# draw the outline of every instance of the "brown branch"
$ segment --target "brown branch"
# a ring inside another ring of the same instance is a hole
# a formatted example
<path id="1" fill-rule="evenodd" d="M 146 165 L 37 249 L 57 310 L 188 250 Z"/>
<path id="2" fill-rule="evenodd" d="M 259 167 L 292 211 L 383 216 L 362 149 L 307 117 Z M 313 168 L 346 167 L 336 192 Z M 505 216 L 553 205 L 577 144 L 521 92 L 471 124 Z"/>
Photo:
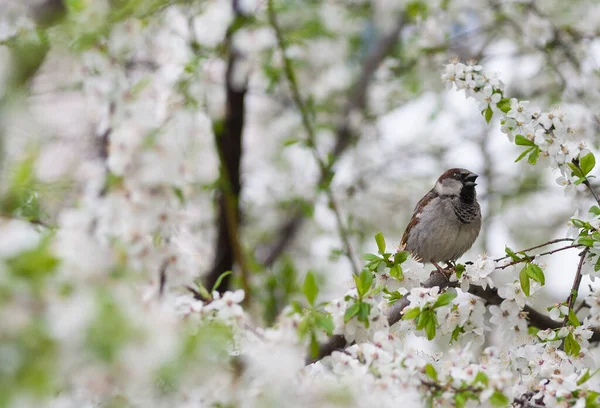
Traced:
<path id="1" fill-rule="evenodd" d="M 585 258 L 590 248 L 586 248 L 580 255 L 580 260 L 576 272 L 572 287 L 566 302 L 568 307 L 569 311 L 573 310 L 576 299 L 577 299 L 578 293 L 582 278 L 582 274 L 581 272 Z M 569 317 L 568 313 L 564 318 L 562 325 L 564 327 L 568 324 Z"/>
<path id="2" fill-rule="evenodd" d="M 205 280 L 207 288 L 212 288 L 221 274 L 233 269 L 234 261 L 240 269 L 242 287 L 246 293 L 245 302 L 249 301 L 250 296 L 249 271 L 239 237 L 239 221 L 242 215 L 239 203 L 239 199 L 241 190 L 240 169 L 242 154 L 242 141 L 245 113 L 245 96 L 247 88 L 247 84 L 234 83 L 235 72 L 242 57 L 233 47 L 230 40 L 233 33 L 233 24 L 239 23 L 239 18 L 243 18 L 240 12 L 237 0 L 233 0 L 233 8 L 236 18 L 230 27 L 225 41 L 229 51 L 227 69 L 225 77 L 226 91 L 226 113 L 222 124 L 215 124 L 215 135 L 217 150 L 219 155 L 221 175 L 218 203 L 217 236 L 215 244 L 215 256 L 212 268 Z M 228 290 L 231 282 L 230 274 L 223 279 L 219 288 L 221 292 Z"/>
<path id="3" fill-rule="evenodd" d="M 532 250 L 541 248 L 549 245 L 561 242 L 572 241 L 574 240 L 570 238 L 558 238 L 560 239 L 555 239 L 544 243 L 539 245 L 534 246 L 529 248 L 518 251 L 515 253 L 522 253 L 532 251 Z M 509 258 L 511 256 L 505 256 L 501 258 L 500 258 L 493 260 L 496 262 Z"/>
<path id="4" fill-rule="evenodd" d="M 504 269 L 517 264 L 525 262 L 529 262 L 533 261 L 535 257 L 527 256 L 523 258 L 512 262 L 502 266 L 498 266 L 494 269 L 500 269 L 498 270 Z M 574 244 L 576 245 L 571 245 L 563 247 L 542 253 L 535 255 L 536 256 L 544 256 L 556 253 L 565 250 L 574 248 L 578 248 L 582 246 L 581 244 Z"/>
<path id="5" fill-rule="evenodd" d="M 525 306 L 523 311 L 527 313 L 528 319 L 528 325 L 535 327 L 541 330 L 550 329 L 556 329 L 561 327 L 561 323 L 554 320 L 529 306 Z M 345 347 L 347 343 L 342 335 L 335 335 L 330 338 L 328 342 L 320 346 L 319 352 L 316 358 L 312 359 L 307 359 L 307 364 L 315 362 Z M 480 298 L 485 301 L 487 305 L 500 305 L 504 299 L 500 296 L 495 288 L 484 288 L 474 285 L 470 285 L 469 293 Z M 430 278 L 421 284 L 421 287 L 428 288 L 439 287 L 441 291 L 451 286 L 456 286 L 456 282 L 450 282 L 447 276 L 436 270 L 431 273 Z M 392 305 L 386 313 L 389 324 L 391 326 L 401 320 L 403 309 L 407 307 L 410 303 L 407 294 Z M 600 330 L 594 328 L 594 332 L 590 341 L 595 342 L 600 341 Z"/>
<path id="6" fill-rule="evenodd" d="M 399 18 L 394 29 L 381 38 L 366 57 L 362 65 L 361 71 L 355 83 L 350 90 L 337 127 L 335 145 L 330 155 L 331 159 L 327 164 L 327 171 L 321 174 L 318 184 L 323 185 L 329 178 L 331 169 L 344 152 L 348 149 L 355 137 L 349 125 L 349 117 L 353 110 L 358 109 L 364 111 L 366 104 L 366 93 L 374 74 L 388 54 L 389 55 L 398 41 L 401 30 L 404 26 L 403 18 Z M 266 267 L 271 267 L 292 241 L 306 219 L 306 212 L 299 208 L 278 230 L 275 241 L 266 251 L 266 255 L 262 258 L 262 264 Z"/>

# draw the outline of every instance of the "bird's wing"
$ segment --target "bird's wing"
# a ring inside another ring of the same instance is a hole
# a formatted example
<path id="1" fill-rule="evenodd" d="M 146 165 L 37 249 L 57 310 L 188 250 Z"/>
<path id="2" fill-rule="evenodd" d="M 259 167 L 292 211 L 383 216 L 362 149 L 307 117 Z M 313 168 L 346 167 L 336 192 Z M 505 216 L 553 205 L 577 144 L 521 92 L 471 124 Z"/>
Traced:
<path id="1" fill-rule="evenodd" d="M 415 206 L 413 215 L 402 237 L 401 244 L 403 246 L 407 245 L 408 235 L 409 231 L 420 221 L 420 217 L 423 210 L 427 204 L 437 196 L 437 195 L 433 189 L 427 193 Z"/>

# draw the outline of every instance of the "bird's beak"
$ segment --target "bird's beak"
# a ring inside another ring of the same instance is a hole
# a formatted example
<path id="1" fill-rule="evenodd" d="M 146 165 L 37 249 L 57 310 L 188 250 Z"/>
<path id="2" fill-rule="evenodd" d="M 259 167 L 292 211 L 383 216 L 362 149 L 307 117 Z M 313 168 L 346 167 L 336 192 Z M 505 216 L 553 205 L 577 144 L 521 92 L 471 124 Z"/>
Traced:
<path id="1" fill-rule="evenodd" d="M 474 173 L 470 173 L 463 178 L 463 184 L 468 187 L 473 187 L 477 185 L 475 182 L 475 181 L 478 177 L 478 175 Z"/>

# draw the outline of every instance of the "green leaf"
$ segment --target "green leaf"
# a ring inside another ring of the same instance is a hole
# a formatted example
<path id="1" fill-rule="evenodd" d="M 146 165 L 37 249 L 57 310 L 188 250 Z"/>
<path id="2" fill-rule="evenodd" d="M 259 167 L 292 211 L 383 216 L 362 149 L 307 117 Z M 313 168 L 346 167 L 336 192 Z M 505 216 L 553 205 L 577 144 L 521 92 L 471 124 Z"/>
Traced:
<path id="1" fill-rule="evenodd" d="M 489 124 L 493 116 L 493 111 L 491 108 L 491 106 L 488 106 L 484 113 L 485 118 L 486 122 L 487 123 Z"/>
<path id="2" fill-rule="evenodd" d="M 458 294 L 451 292 L 445 292 L 439 296 L 435 302 L 432 307 L 434 309 L 444 306 L 452 302 L 452 300 L 456 298 Z"/>
<path id="3" fill-rule="evenodd" d="M 218 289 L 222 282 L 225 277 L 232 274 L 232 271 L 226 271 L 219 276 L 214 285 L 211 291 L 211 293 Z"/>
<path id="4" fill-rule="evenodd" d="M 529 153 L 534 149 L 535 149 L 535 147 L 532 147 L 525 149 L 517 158 L 514 162 L 519 162 L 521 160 Z"/>
<path id="5" fill-rule="evenodd" d="M 503 393 L 497 390 L 495 390 L 493 394 L 491 396 L 489 400 L 492 405 L 499 407 L 507 407 L 510 401 Z"/>
<path id="6" fill-rule="evenodd" d="M 438 381 L 438 377 L 437 372 L 434 367 L 430 364 L 428 362 L 425 367 L 425 371 L 426 375 L 430 377 L 433 380 L 437 382 Z"/>
<path id="7" fill-rule="evenodd" d="M 595 205 L 591 207 L 588 212 L 593 214 L 597 216 L 600 215 L 600 207 L 599 207 Z"/>
<path id="8" fill-rule="evenodd" d="M 419 307 L 415 307 L 410 309 L 402 315 L 402 320 L 410 320 L 414 319 L 419 316 L 420 312 L 421 314 L 421 310 Z"/>
<path id="9" fill-rule="evenodd" d="M 312 358 L 317 358 L 319 354 L 319 345 L 317 340 L 316 335 L 313 331 L 311 334 L 310 349 L 310 353 Z"/>
<path id="10" fill-rule="evenodd" d="M 488 385 L 488 377 L 484 372 L 480 371 L 479 371 L 475 378 L 473 382 L 473 384 L 477 384 L 478 382 L 482 384 L 487 387 Z"/>
<path id="11" fill-rule="evenodd" d="M 521 271 L 519 275 L 520 284 L 523 291 L 526 296 L 530 296 L 530 281 L 526 271 L 527 267 L 524 267 Z"/>
<path id="12" fill-rule="evenodd" d="M 212 295 L 208 291 L 202 284 L 198 282 L 197 285 L 197 290 L 200 294 L 205 300 L 210 300 L 212 299 Z"/>
<path id="13" fill-rule="evenodd" d="M 574 163 L 570 162 L 567 162 L 568 165 L 572 171 L 572 175 L 573 175 L 579 178 L 584 178 L 584 174 L 582 172 L 579 167 L 577 167 Z"/>
<path id="14" fill-rule="evenodd" d="M 435 316 L 432 316 L 425 325 L 425 330 L 428 340 L 432 340 L 435 337 L 436 333 L 436 325 L 437 327 Z"/>
<path id="15" fill-rule="evenodd" d="M 594 241 L 591 237 L 587 236 L 583 236 L 578 238 L 577 239 L 577 243 L 588 247 L 592 247 L 594 243 Z"/>
<path id="16" fill-rule="evenodd" d="M 505 253 L 514 261 L 520 261 L 521 259 L 512 249 L 506 246 L 505 249 Z"/>
<path id="17" fill-rule="evenodd" d="M 382 233 L 380 232 L 378 232 L 375 236 L 375 240 L 377 244 L 378 250 L 378 251 L 380 254 L 384 254 L 385 253 L 386 245 L 384 237 Z"/>
<path id="18" fill-rule="evenodd" d="M 455 272 L 457 277 L 460 278 L 461 278 L 462 274 L 464 273 L 466 269 L 465 265 L 461 264 L 456 264 L 455 267 Z"/>
<path id="19" fill-rule="evenodd" d="M 540 153 L 540 149 L 538 147 L 534 147 L 530 155 L 528 157 L 528 161 L 531 165 L 535 165 L 536 164 Z"/>
<path id="20" fill-rule="evenodd" d="M 568 354 L 572 356 L 578 356 L 580 352 L 581 348 L 581 347 L 575 338 L 573 334 L 573 333 L 570 332 L 565 338 L 564 343 L 564 351 Z"/>
<path id="21" fill-rule="evenodd" d="M 303 292 L 307 300 L 311 306 L 313 306 L 319 291 L 318 288 L 315 277 L 313 273 L 309 271 L 306 276 L 303 286 Z"/>
<path id="22" fill-rule="evenodd" d="M 541 284 L 542 286 L 545 285 L 545 276 L 542 270 L 539 266 L 535 264 L 529 263 L 526 267 L 526 272 L 529 277 L 535 281 Z"/>
<path id="23" fill-rule="evenodd" d="M 318 313 L 315 317 L 315 323 L 317 327 L 323 330 L 327 333 L 328 337 L 332 335 L 334 329 L 334 325 L 333 320 L 331 316 L 327 314 Z"/>
<path id="24" fill-rule="evenodd" d="M 184 205 L 185 203 L 185 197 L 182 189 L 178 187 L 174 186 L 173 187 L 173 191 L 180 203 L 180 204 Z"/>
<path id="25" fill-rule="evenodd" d="M 510 105 L 510 99 L 508 98 L 502 98 L 497 104 L 498 109 L 505 113 L 509 112 L 511 110 Z"/>
<path id="26" fill-rule="evenodd" d="M 354 278 L 359 296 L 360 299 L 370 290 L 373 279 L 373 275 L 371 271 L 363 269 L 358 277 L 354 275 Z"/>
<path id="27" fill-rule="evenodd" d="M 575 313 L 572 309 L 569 309 L 568 316 L 568 322 L 572 325 L 576 327 L 580 326 L 581 324 L 578 318 Z"/>
<path id="28" fill-rule="evenodd" d="M 599 256 L 594 266 L 594 271 L 597 272 L 600 270 L 600 258 Z"/>
<path id="29" fill-rule="evenodd" d="M 36 248 L 24 251 L 10 258 L 5 261 L 11 274 L 16 277 L 26 280 L 31 284 L 37 287 L 41 287 L 46 278 L 52 275 L 59 263 L 59 259 L 51 252 L 51 239 L 49 236 L 42 239 Z"/>
<path id="30" fill-rule="evenodd" d="M 382 260 L 382 258 L 380 256 L 373 254 L 368 253 L 368 254 L 363 255 L 363 259 L 369 261 Z"/>
<path id="31" fill-rule="evenodd" d="M 521 135 L 516 135 L 515 138 L 515 142 L 517 145 L 524 146 L 536 146 L 534 142 Z"/>
<path id="32" fill-rule="evenodd" d="M 346 309 L 344 316 L 344 322 L 347 323 L 356 315 L 357 315 L 359 311 L 360 305 L 358 302 L 356 302 Z"/>
<path id="33" fill-rule="evenodd" d="M 596 369 L 595 371 L 590 373 L 590 371 L 588 368 L 585 373 L 577 380 L 577 384 L 578 386 L 581 385 L 587 381 L 592 377 L 596 375 L 599 371 L 600 373 L 600 369 Z"/>
<path id="34" fill-rule="evenodd" d="M 394 263 L 399 265 L 406 261 L 410 255 L 410 252 L 406 251 L 398 251 L 394 256 Z"/>
<path id="35" fill-rule="evenodd" d="M 466 332 L 462 326 L 456 326 L 453 331 L 451 335 L 451 337 L 450 344 L 451 344 L 456 341 L 458 341 L 459 335 Z"/>
<path id="36" fill-rule="evenodd" d="M 587 176 L 595 166 L 595 164 L 596 164 L 594 155 L 591 152 L 580 158 L 579 166 L 584 176 Z"/>
<path id="37" fill-rule="evenodd" d="M 369 320 L 369 316 L 371 309 L 371 304 L 364 302 L 360 302 L 360 304 L 358 314 L 358 320 L 364 323 L 366 328 L 369 328 L 370 321 Z"/>
<path id="38" fill-rule="evenodd" d="M 390 276 L 398 280 L 403 280 L 403 272 L 401 266 L 396 264 L 395 266 L 394 264 L 390 270 Z"/>

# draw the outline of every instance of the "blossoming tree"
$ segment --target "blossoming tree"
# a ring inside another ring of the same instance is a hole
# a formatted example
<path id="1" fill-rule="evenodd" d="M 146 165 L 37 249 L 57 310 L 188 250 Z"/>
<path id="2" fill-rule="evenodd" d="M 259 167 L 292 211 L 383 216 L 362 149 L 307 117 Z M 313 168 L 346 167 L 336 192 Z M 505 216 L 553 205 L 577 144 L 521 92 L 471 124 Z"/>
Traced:
<path id="1" fill-rule="evenodd" d="M 600 407 L 600 381 L 596 374 L 600 337 L 600 291 L 593 280 L 600 270 L 600 198 L 594 177 L 600 104 L 600 7 L 593 2 L 381 0 L 298 2 L 287 0 L 53 0 L 29 2 L 0 0 L 0 133 L 2 176 L 0 205 L 0 407 L 141 407 L 386 406 Z M 478 189 L 485 225 L 475 246 L 446 275 L 418 262 L 397 245 L 416 201 L 444 168 L 467 167 L 483 175 Z"/>

